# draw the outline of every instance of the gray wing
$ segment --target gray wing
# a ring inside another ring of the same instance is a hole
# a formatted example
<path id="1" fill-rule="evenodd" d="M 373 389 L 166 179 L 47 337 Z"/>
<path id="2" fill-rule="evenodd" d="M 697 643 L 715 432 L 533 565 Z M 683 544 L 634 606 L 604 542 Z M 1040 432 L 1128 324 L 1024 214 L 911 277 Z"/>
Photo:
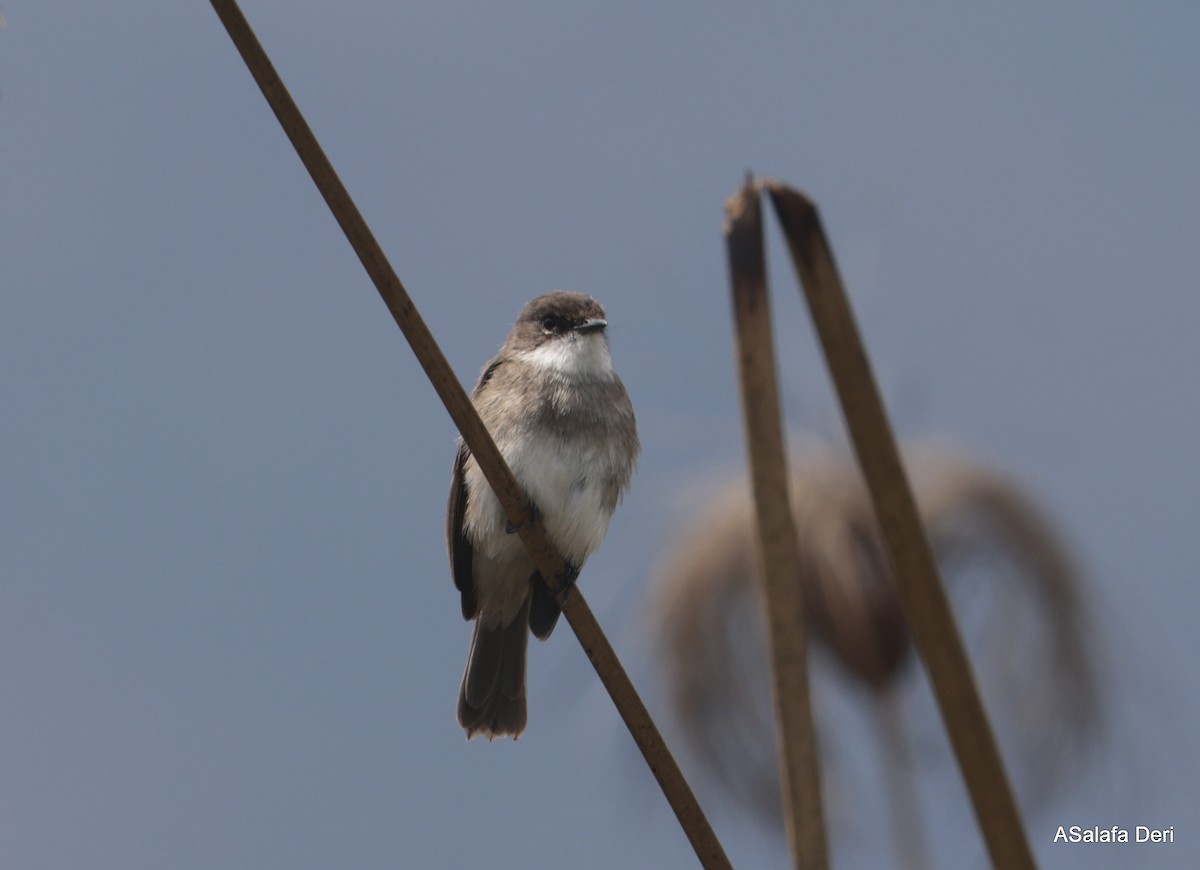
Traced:
<path id="1" fill-rule="evenodd" d="M 461 606 L 464 619 L 474 619 L 478 611 L 473 574 L 473 548 L 464 531 L 464 518 L 468 496 L 465 477 L 465 466 L 470 454 L 465 444 L 459 443 L 453 469 L 447 515 L 447 543 L 453 581 L 461 596 Z"/>
<path id="2" fill-rule="evenodd" d="M 471 452 L 460 439 L 454 463 L 448 503 L 446 537 L 453 581 L 461 596 L 461 606 L 464 619 L 473 619 L 478 612 L 473 573 L 473 547 L 465 532 L 464 520 L 468 496 L 465 474 L 465 467 Z M 484 370 L 473 392 L 473 397 L 477 397 L 502 362 L 498 359 L 493 359 Z"/>

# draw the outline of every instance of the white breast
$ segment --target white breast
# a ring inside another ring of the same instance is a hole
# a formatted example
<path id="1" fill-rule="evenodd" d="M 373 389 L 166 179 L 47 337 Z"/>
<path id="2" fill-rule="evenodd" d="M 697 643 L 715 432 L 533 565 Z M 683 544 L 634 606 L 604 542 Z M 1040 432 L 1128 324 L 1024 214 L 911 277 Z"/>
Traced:
<path id="1" fill-rule="evenodd" d="M 557 439 L 539 439 L 537 443 L 525 438 L 520 442 L 498 443 L 499 447 L 517 479 L 538 507 L 551 540 L 564 556 L 578 567 L 599 547 L 606 535 L 611 515 L 604 505 L 604 481 L 611 473 L 607 460 L 607 451 L 600 455 Z M 472 494 L 472 504 L 467 516 L 468 532 L 476 546 L 497 562 L 529 558 L 518 535 L 506 533 L 507 522 L 502 509 L 476 464 L 473 460 L 467 470 L 468 486 Z"/>

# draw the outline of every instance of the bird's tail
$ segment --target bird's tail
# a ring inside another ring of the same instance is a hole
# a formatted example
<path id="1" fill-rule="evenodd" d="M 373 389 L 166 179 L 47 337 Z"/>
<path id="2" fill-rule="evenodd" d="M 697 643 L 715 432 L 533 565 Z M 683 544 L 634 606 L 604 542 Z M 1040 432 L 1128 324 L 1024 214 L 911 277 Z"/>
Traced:
<path id="1" fill-rule="evenodd" d="M 458 703 L 458 721 L 471 737 L 481 733 L 490 739 L 504 735 L 519 736 L 526 726 L 525 664 L 529 630 L 529 614 L 530 602 L 528 597 L 516 618 L 506 626 L 484 626 L 481 619 L 477 618 L 467 665 L 461 685 Z"/>

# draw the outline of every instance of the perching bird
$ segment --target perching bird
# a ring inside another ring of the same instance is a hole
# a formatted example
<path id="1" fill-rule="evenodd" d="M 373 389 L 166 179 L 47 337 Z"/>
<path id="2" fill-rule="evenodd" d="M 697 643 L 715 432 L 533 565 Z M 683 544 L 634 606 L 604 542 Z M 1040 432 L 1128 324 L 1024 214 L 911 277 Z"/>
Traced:
<path id="1" fill-rule="evenodd" d="M 569 563 L 568 585 L 605 537 L 613 511 L 628 486 L 640 451 L 633 408 L 622 382 L 612 368 L 604 310 L 595 299 L 580 293 L 556 291 L 527 302 L 500 352 L 485 367 L 472 395 L 475 406 L 516 478 L 534 505 L 554 546 Z M 545 640 L 553 629 L 561 611 L 470 452 L 460 439 L 454 464 L 447 518 L 447 538 L 453 579 L 460 593 L 463 617 L 475 620 L 473 639 L 459 694 L 458 720 L 469 736 L 519 736 L 526 726 L 525 665 L 528 631 Z"/>

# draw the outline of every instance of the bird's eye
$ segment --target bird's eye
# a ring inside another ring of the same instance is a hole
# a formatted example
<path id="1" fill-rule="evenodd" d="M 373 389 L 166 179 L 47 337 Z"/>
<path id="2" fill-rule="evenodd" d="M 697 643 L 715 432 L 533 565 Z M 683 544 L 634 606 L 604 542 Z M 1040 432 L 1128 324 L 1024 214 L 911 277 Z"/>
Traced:
<path id="1" fill-rule="evenodd" d="M 557 316 L 551 315 L 544 317 L 541 321 L 541 327 L 548 333 L 556 333 L 562 331 L 564 324 L 563 319 Z"/>

